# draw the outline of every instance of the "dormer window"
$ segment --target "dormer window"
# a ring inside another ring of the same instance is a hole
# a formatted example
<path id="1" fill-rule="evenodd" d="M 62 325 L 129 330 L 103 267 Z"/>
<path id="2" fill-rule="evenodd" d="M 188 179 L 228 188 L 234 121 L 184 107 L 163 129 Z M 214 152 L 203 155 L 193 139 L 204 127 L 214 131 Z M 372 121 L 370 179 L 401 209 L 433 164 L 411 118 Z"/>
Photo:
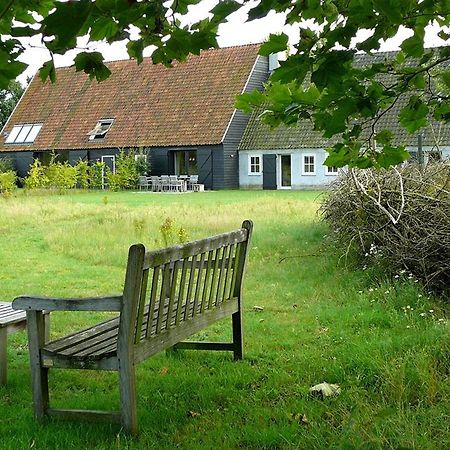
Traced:
<path id="1" fill-rule="evenodd" d="M 105 137 L 111 126 L 114 120 L 115 119 L 102 119 L 97 122 L 97 123 L 93 130 L 92 130 L 88 133 L 89 139 L 90 140 L 99 140 L 105 138 Z"/>
<path id="2" fill-rule="evenodd" d="M 42 124 L 21 124 L 19 125 L 15 125 L 5 140 L 5 144 L 20 144 L 24 143 L 29 144 L 33 143 L 42 127 Z"/>

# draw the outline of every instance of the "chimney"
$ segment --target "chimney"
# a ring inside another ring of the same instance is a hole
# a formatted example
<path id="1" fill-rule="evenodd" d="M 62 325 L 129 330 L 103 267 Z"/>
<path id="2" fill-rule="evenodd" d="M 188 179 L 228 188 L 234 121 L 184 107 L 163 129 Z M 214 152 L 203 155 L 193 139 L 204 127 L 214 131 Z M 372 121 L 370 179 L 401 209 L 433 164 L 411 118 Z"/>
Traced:
<path id="1" fill-rule="evenodd" d="M 268 60 L 269 66 L 269 72 L 271 73 L 277 68 L 280 66 L 279 61 L 279 54 L 277 53 L 271 53 L 268 58 L 269 58 L 269 62 Z"/>

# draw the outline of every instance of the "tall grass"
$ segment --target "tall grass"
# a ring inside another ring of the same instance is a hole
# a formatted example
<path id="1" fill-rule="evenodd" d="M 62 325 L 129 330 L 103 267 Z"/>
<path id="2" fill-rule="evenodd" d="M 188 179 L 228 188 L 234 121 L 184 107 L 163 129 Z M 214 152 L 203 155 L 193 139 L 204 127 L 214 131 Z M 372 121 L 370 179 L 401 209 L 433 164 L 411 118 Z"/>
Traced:
<path id="1" fill-rule="evenodd" d="M 82 193 L 60 196 L 18 195 L 0 201 L 0 298 L 5 301 L 25 292 L 60 296 L 97 295 L 121 291 L 128 245 L 139 240 L 152 249 L 165 244 L 160 228 L 168 217 L 174 222 L 174 231 L 183 226 L 190 240 L 236 228 L 248 217 L 256 223 L 245 287 L 245 360 L 235 363 L 228 354 L 185 351 L 174 356 L 158 355 L 137 367 L 140 436 L 132 440 L 113 425 L 49 421 L 41 426 L 32 420 L 31 395 L 25 333 L 12 334 L 8 351 L 10 361 L 8 386 L 0 389 L 0 448 L 75 449 L 175 448 L 192 449 L 278 449 L 379 448 L 444 449 L 449 441 L 450 382 L 448 311 L 443 303 L 423 292 L 415 281 L 401 275 L 393 284 L 375 272 L 351 271 L 339 265 L 337 255 L 324 236 L 329 230 L 317 219 L 317 192 L 246 192 L 239 191 L 181 195 L 118 193 Z M 111 409 L 119 407 L 116 374 L 55 370 L 51 375 L 52 404 L 61 407 Z M 102 319 L 103 313 L 54 313 L 52 336 L 56 337 Z M 308 396 L 309 387 L 323 381 L 340 384 L 343 392 L 338 397 L 322 400 Z M 230 323 L 226 320 L 200 332 L 200 339 L 230 339 Z"/>

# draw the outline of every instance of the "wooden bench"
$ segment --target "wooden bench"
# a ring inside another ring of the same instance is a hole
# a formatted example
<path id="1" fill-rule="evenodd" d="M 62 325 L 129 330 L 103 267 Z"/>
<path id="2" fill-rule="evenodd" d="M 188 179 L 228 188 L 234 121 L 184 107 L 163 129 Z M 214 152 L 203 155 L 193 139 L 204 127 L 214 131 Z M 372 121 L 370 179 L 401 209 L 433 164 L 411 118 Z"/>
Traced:
<path id="1" fill-rule="evenodd" d="M 140 362 L 165 349 L 185 349 L 224 350 L 233 351 L 235 360 L 243 358 L 242 311 L 242 284 L 252 230 L 252 221 L 245 221 L 239 230 L 165 249 L 147 252 L 142 244 L 130 246 L 123 295 L 113 297 L 74 299 L 42 298 L 25 296 L 14 299 L 13 308 L 27 310 L 29 346 L 34 410 L 36 418 L 41 419 L 48 415 L 72 418 L 106 419 L 119 422 L 127 432 L 137 433 L 135 365 Z M 50 368 L 114 370 L 119 372 L 120 412 L 89 411 L 53 409 L 49 407 L 48 372 Z M 45 344 L 42 310 L 107 311 L 118 311 L 120 316 L 87 329 Z M 233 343 L 182 341 L 216 321 L 230 316 L 232 320 Z"/>
<path id="2" fill-rule="evenodd" d="M 5 302 L 0 302 L 0 386 L 6 384 L 7 378 L 7 335 L 26 328 L 26 315 L 25 311 L 17 311 L 12 309 L 11 303 Z M 49 319 L 48 314 L 44 314 L 45 330 L 45 337 L 48 341 L 49 331 Z"/>

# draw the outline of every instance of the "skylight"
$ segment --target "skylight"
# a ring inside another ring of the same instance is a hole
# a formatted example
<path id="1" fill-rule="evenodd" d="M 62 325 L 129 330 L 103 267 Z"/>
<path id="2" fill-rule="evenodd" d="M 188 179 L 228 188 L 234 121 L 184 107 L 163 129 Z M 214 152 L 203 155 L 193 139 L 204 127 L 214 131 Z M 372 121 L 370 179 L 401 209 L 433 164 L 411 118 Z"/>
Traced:
<path id="1" fill-rule="evenodd" d="M 5 140 L 5 144 L 33 143 L 35 140 L 42 127 L 42 124 L 23 124 L 19 125 L 15 125 Z"/>
<path id="2" fill-rule="evenodd" d="M 92 129 L 89 133 L 88 132 L 89 140 L 93 140 L 102 139 L 105 137 L 111 126 L 114 120 L 115 119 L 102 119 L 97 122 L 97 123 L 93 130 Z"/>

